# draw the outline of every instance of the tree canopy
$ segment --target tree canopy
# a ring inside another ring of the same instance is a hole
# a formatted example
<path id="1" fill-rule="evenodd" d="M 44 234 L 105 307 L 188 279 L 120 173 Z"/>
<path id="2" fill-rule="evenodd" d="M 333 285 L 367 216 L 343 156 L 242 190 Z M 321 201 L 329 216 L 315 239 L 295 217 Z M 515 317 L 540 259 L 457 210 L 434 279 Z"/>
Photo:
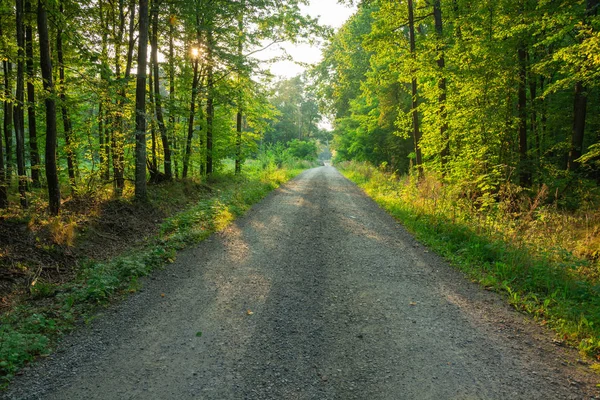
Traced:
<path id="1" fill-rule="evenodd" d="M 22 207 L 27 207 L 28 191 L 41 186 L 47 188 L 50 210 L 55 214 L 59 212 L 61 199 L 68 195 L 76 196 L 111 183 L 115 195 L 120 197 L 130 181 L 134 183 L 137 199 L 145 199 L 145 183 L 211 174 L 219 167 L 222 159 L 236 158 L 236 172 L 240 172 L 244 159 L 253 152 L 274 118 L 277 109 L 269 101 L 268 70 L 253 56 L 272 43 L 310 40 L 327 32 L 318 22 L 300 11 L 301 0 L 216 0 L 118 0 L 60 1 L 2 0 L 0 4 L 0 54 L 2 61 L 1 119 L 0 172 L 0 207 L 6 207 L 16 192 Z"/>
<path id="2" fill-rule="evenodd" d="M 377 165 L 384 164 L 399 172 L 408 172 L 411 165 L 442 177 L 447 182 L 458 182 L 475 187 L 484 192 L 495 191 L 501 182 L 513 182 L 525 187 L 537 184 L 548 184 L 560 191 L 565 191 L 574 176 L 600 180 L 598 161 L 600 154 L 600 101 L 599 85 L 600 55 L 598 1 L 558 1 L 501 0 L 452 1 L 436 0 L 392 1 L 376 0 L 360 3 L 357 12 L 330 40 L 324 52 L 324 59 L 314 72 L 318 79 L 323 109 L 335 118 L 334 142 L 338 160 L 365 160 Z"/>

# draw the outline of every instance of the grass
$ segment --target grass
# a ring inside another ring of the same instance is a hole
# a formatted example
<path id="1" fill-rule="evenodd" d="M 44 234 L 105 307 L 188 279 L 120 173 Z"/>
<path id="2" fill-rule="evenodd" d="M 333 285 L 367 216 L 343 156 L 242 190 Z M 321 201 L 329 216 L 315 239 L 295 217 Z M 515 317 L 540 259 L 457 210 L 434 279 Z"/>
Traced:
<path id="1" fill-rule="evenodd" d="M 600 287 L 598 254 L 600 254 L 600 214 L 596 206 L 582 207 L 576 212 L 561 211 L 556 205 L 548 202 L 546 187 L 541 187 L 536 193 L 525 195 L 519 188 L 508 185 L 497 195 L 465 196 L 465 191 L 456 186 L 444 185 L 429 175 L 417 184 L 414 177 L 397 177 L 363 163 L 344 163 L 338 166 L 345 176 L 359 185 L 371 197 L 399 221 L 420 240 L 465 272 L 473 280 L 488 288 L 505 294 L 508 302 L 518 310 L 533 316 L 542 324 L 549 326 L 557 332 L 558 339 L 579 348 L 581 354 L 600 359 Z"/>
<path id="2" fill-rule="evenodd" d="M 121 256 L 104 261 L 94 260 L 80 260 L 80 265 L 69 281 L 56 283 L 33 279 L 28 288 L 28 293 L 14 306 L 0 318 L 0 384 L 6 385 L 19 369 L 36 358 L 50 354 L 58 338 L 103 305 L 107 304 L 123 295 L 137 291 L 140 287 L 139 278 L 149 274 L 154 270 L 175 261 L 178 250 L 202 241 L 215 231 L 221 230 L 278 186 L 296 175 L 309 164 L 298 163 L 287 168 L 262 167 L 249 165 L 246 172 L 239 176 L 227 172 L 215 175 L 205 183 L 197 201 L 191 206 L 185 207 L 185 196 L 178 191 L 190 190 L 188 186 L 177 182 L 163 187 L 153 187 L 150 196 L 152 205 L 166 210 L 166 215 L 172 215 L 160 222 L 159 233 L 146 240 L 145 244 L 128 250 Z M 49 222 L 54 239 L 67 245 L 75 239 L 77 224 L 71 219 L 61 223 L 54 220 Z"/>

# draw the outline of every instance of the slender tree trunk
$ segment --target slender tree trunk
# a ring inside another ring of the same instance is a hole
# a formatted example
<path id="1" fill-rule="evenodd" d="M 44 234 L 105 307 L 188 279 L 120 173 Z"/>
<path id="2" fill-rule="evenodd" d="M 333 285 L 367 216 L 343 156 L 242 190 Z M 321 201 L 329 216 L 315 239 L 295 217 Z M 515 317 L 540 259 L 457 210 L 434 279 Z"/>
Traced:
<path id="1" fill-rule="evenodd" d="M 40 49 L 40 62 L 43 80 L 44 90 L 48 92 L 45 100 L 46 110 L 46 137 L 45 160 L 46 177 L 48 185 L 49 203 L 50 212 L 55 215 L 58 215 L 60 208 L 60 191 L 56 160 L 57 135 L 56 128 L 56 110 L 54 96 L 54 90 L 49 42 L 47 19 L 47 13 L 44 5 L 43 0 L 38 0 L 37 19 Z"/>
<path id="2" fill-rule="evenodd" d="M 243 109 L 243 103 L 242 80 L 243 58 L 244 28 L 244 22 L 245 0 L 242 0 L 238 20 L 238 46 L 237 50 L 238 72 L 238 84 L 240 84 L 237 102 L 238 111 L 237 109 L 236 137 L 235 168 L 235 174 L 241 174 L 242 158 L 242 131 Z"/>
<path id="3" fill-rule="evenodd" d="M 4 166 L 4 158 L 2 141 L 0 139 L 0 209 L 4 209 L 8 207 L 8 201 L 6 181 L 6 172 Z M 4 115 L 5 119 L 7 117 Z"/>
<path id="4" fill-rule="evenodd" d="M 533 135 L 535 141 L 536 167 L 536 172 L 539 168 L 539 164 L 541 160 L 540 141 L 540 137 L 538 121 L 538 110 L 537 87 L 538 81 L 530 70 L 529 77 L 530 105 L 531 112 L 530 113 L 530 131 Z"/>
<path id="5" fill-rule="evenodd" d="M 59 74 L 58 90 L 59 94 L 61 111 L 65 141 L 65 150 L 67 158 L 67 166 L 70 186 L 72 195 L 76 194 L 76 165 L 75 154 L 73 150 L 72 125 L 68 111 L 65 84 L 65 76 L 64 59 L 62 35 L 62 26 L 59 26 L 57 30 L 56 41 L 57 46 L 56 48 L 58 64 Z M 64 12 L 63 4 L 61 2 L 59 9 L 61 16 Z"/>
<path id="6" fill-rule="evenodd" d="M 587 111 L 587 89 L 580 80 L 575 85 L 573 116 L 573 123 L 571 139 L 571 148 L 569 152 L 567 168 L 569 170 L 577 170 L 579 166 L 577 159 L 582 156 L 586 117 Z"/>
<path id="7" fill-rule="evenodd" d="M 24 20 L 24 5 L 23 0 L 16 0 L 16 30 L 18 51 L 17 70 L 16 101 L 14 112 L 14 120 L 16 143 L 16 151 L 18 178 L 18 188 L 20 200 L 20 204 L 22 208 L 27 208 L 28 205 L 26 193 L 28 189 L 25 160 L 24 121 L 24 105 L 25 101 L 24 97 L 25 77 L 25 43 Z"/>
<path id="8" fill-rule="evenodd" d="M 127 101 L 127 86 L 130 79 L 130 75 L 133 59 L 133 55 L 135 44 L 135 0 L 129 1 L 129 17 L 128 42 L 125 71 L 123 80 L 118 91 L 117 112 L 115 120 L 115 128 L 112 135 L 112 150 L 115 185 L 115 196 L 121 196 L 125 185 L 124 172 L 125 167 L 124 162 L 124 133 L 126 129 L 122 113 Z M 119 22 L 118 35 L 115 47 L 115 73 L 119 81 L 121 78 L 121 56 L 120 52 L 125 32 L 125 25 L 126 21 L 124 0 L 119 0 Z"/>
<path id="9" fill-rule="evenodd" d="M 187 136 L 185 153 L 184 157 L 183 164 L 182 178 L 186 178 L 188 173 L 189 163 L 191 155 L 191 151 L 192 141 L 194 129 L 194 120 L 195 114 L 196 100 L 198 92 L 199 78 L 199 60 L 196 58 L 193 65 L 193 73 L 192 90 L 191 97 L 189 118 L 188 125 L 188 132 Z"/>
<path id="10" fill-rule="evenodd" d="M 527 134 L 527 97 L 526 93 L 527 79 L 527 50 L 524 43 L 520 43 L 518 51 L 519 70 L 518 73 L 519 78 L 518 87 L 518 102 L 517 106 L 518 112 L 518 127 L 519 149 L 519 184 L 526 187 L 531 185 L 531 172 L 528 157 Z"/>
<path id="11" fill-rule="evenodd" d="M 415 160 L 419 178 L 423 177 L 422 159 L 420 145 L 420 137 L 418 107 L 418 95 L 417 86 L 416 71 L 411 71 L 412 79 L 411 85 L 412 93 L 412 102 L 411 109 L 413 124 L 413 133 L 416 158 Z M 411 56 L 415 61 L 416 57 L 415 30 L 414 25 L 413 0 L 408 0 L 408 13 L 410 50 Z"/>
<path id="12" fill-rule="evenodd" d="M 98 133 L 99 137 L 100 173 L 102 181 L 109 181 L 110 177 L 110 157 L 111 143 L 110 126 L 108 117 L 109 113 L 109 103 L 104 96 L 99 99 L 99 129 Z M 103 84 L 107 86 L 102 89 L 107 89 L 109 84 L 108 49 L 108 9 L 105 17 L 104 2 L 100 0 L 99 5 L 100 22 L 102 29 L 102 53 L 101 79 Z M 106 96 L 103 90 L 102 95 Z"/>
<path id="13" fill-rule="evenodd" d="M 148 88 L 147 88 L 149 99 L 149 103 L 148 108 L 150 112 L 151 117 L 150 118 L 151 146 L 151 160 L 148 164 L 148 168 L 150 173 L 150 177 L 151 181 L 158 178 L 159 171 L 157 159 L 157 145 L 154 113 L 155 111 L 155 101 L 153 89 L 153 76 L 152 72 L 148 76 Z M 151 58 L 149 67 L 149 71 L 153 71 L 153 67 L 152 56 Z"/>
<path id="14" fill-rule="evenodd" d="M 583 154 L 583 148 L 587 109 L 587 98 L 588 96 L 587 89 L 581 81 L 577 81 L 575 85 L 574 101 L 573 106 L 573 121 L 571 139 L 571 148 L 568 155 L 567 169 L 573 171 L 579 169 L 579 163 L 577 160 Z M 597 14 L 598 8 L 599 0 L 587 0 L 586 15 L 587 19 Z"/>
<path id="15" fill-rule="evenodd" d="M 539 152 L 540 160 L 545 150 L 545 144 L 547 128 L 547 104 L 548 100 L 544 97 L 540 100 L 540 113 L 541 113 L 539 130 L 540 132 L 539 139 L 540 137 Z M 545 86 L 545 80 L 543 76 L 540 76 L 540 92 L 544 94 Z"/>
<path id="16" fill-rule="evenodd" d="M 40 158 L 37 140 L 37 126 L 35 108 L 35 89 L 34 84 L 35 76 L 33 54 L 33 31 L 31 23 L 27 23 L 25 32 L 26 50 L 26 66 L 28 79 L 27 82 L 27 98 L 28 102 L 27 106 L 28 116 L 29 140 L 30 158 L 32 186 L 37 188 L 41 187 L 39 172 L 40 172 Z M 25 0 L 25 11 L 26 15 L 31 15 L 32 9 L 31 0 Z"/>
<path id="17" fill-rule="evenodd" d="M 118 32 L 115 39 L 115 74 L 117 82 L 121 86 L 118 90 L 118 97 L 113 129 L 111 137 L 111 150 L 113 161 L 113 170 L 115 195 L 119 197 L 122 195 L 125 184 L 124 175 L 124 127 L 122 112 L 126 101 L 126 87 L 128 80 L 128 68 L 125 69 L 125 77 L 124 82 L 121 82 L 122 78 L 121 73 L 121 49 L 124 39 L 126 18 L 125 17 L 125 4 L 124 0 L 119 0 L 119 13 Z M 130 15 L 134 15 L 134 9 L 130 9 Z"/>
<path id="18" fill-rule="evenodd" d="M 448 132 L 447 134 L 448 127 L 446 105 L 447 95 L 445 69 L 445 60 L 443 40 L 443 24 L 440 0 L 434 0 L 433 9 L 434 7 L 434 16 L 436 35 L 439 42 L 438 48 L 437 50 L 439 55 L 437 60 L 440 76 L 438 83 L 438 88 L 440 93 L 438 98 L 440 122 L 440 137 L 443 144 L 440 156 L 441 160 L 442 173 L 445 174 L 448 160 L 450 153 Z"/>
<path id="19" fill-rule="evenodd" d="M 139 34 L 138 57 L 138 64 L 136 84 L 136 134 L 135 191 L 135 200 L 144 202 L 147 201 L 146 174 L 146 114 L 145 110 L 146 96 L 146 79 L 147 57 L 148 35 L 148 0 L 139 0 Z"/>
<path id="20" fill-rule="evenodd" d="M 156 113 L 156 117 L 161 136 L 164 155 L 164 165 L 165 177 L 169 180 L 172 178 L 171 153 L 167 131 L 164 121 L 160 88 L 160 79 L 158 59 L 158 24 L 159 2 L 156 0 L 153 2 L 152 35 L 152 62 L 154 78 L 154 98 Z"/>
<path id="21" fill-rule="evenodd" d="M 214 110 L 214 81 L 213 50 L 214 44 L 212 28 L 208 28 L 207 35 L 207 94 L 206 117 L 206 173 L 209 175 L 213 173 L 213 132 Z"/>
<path id="22" fill-rule="evenodd" d="M 6 171 L 4 165 L 4 157 L 2 139 L 0 142 L 0 209 L 8 208 L 8 201 L 6 181 Z M 7 117 L 5 113 L 3 113 L 4 120 L 5 121 Z M 0 139 L 1 139 L 2 135 L 0 131 Z M 4 122 L 3 123 L 3 129 L 4 127 Z M 1 38 L 1 31 L 0 36 Z"/>
<path id="23" fill-rule="evenodd" d="M 171 135 L 175 156 L 171 151 L 172 158 L 174 162 L 175 172 L 175 177 L 179 178 L 179 169 L 177 153 L 178 145 L 175 128 L 175 61 L 174 48 L 175 22 L 172 10 L 169 23 L 169 78 L 169 128 Z"/>
<path id="24" fill-rule="evenodd" d="M 5 171 L 6 175 L 6 184 L 9 185 L 12 179 L 12 152 L 14 121 L 13 115 L 14 111 L 12 99 L 13 98 L 11 77 L 12 73 L 12 63 L 8 60 L 3 60 L 4 80 L 5 97 L 4 108 L 4 115 L 5 117 L 3 123 L 4 131 L 5 151 L 6 167 Z"/>
<path id="25" fill-rule="evenodd" d="M 0 208 L 7 208 L 9 203 L 8 203 L 6 171 L 5 167 L 4 158 L 3 146 L 2 144 L 4 136 L 8 131 L 8 122 L 12 120 L 12 115 L 9 115 L 8 111 L 9 99 L 8 95 L 10 91 L 8 85 L 7 62 L 3 60 L 3 82 L 5 85 L 5 93 L 6 97 L 3 106 L 3 117 L 2 132 L 0 132 Z M 0 27 L 0 37 L 3 37 L 3 32 L 1 24 Z"/>
<path id="26" fill-rule="evenodd" d="M 101 98 L 98 105 L 98 140 L 99 148 L 100 170 L 100 176 L 102 180 L 107 180 L 106 173 L 107 169 L 105 169 L 106 163 L 106 159 L 107 155 L 104 150 L 105 146 L 104 123 L 105 116 L 104 114 L 103 101 Z"/>

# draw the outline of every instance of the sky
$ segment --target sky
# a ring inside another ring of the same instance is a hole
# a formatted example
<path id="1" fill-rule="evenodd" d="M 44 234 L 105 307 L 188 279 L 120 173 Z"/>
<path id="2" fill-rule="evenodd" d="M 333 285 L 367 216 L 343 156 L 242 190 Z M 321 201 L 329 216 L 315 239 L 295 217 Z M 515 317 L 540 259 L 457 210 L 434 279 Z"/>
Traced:
<path id="1" fill-rule="evenodd" d="M 301 5 L 301 9 L 304 13 L 316 18 L 318 17 L 321 24 L 335 28 L 339 28 L 355 11 L 355 7 L 350 8 L 346 6 L 338 4 L 336 0 L 311 0 L 308 6 Z M 321 59 L 321 49 L 319 45 L 312 46 L 307 44 L 299 45 L 294 45 L 291 43 L 284 43 L 280 45 L 297 61 L 307 63 L 318 63 Z M 297 64 L 291 61 L 282 61 L 272 64 L 270 70 L 274 75 L 285 78 L 289 78 L 298 75 L 304 71 L 305 67 Z M 267 59 L 281 54 L 281 50 L 279 46 L 273 46 L 260 54 L 259 59 Z"/>

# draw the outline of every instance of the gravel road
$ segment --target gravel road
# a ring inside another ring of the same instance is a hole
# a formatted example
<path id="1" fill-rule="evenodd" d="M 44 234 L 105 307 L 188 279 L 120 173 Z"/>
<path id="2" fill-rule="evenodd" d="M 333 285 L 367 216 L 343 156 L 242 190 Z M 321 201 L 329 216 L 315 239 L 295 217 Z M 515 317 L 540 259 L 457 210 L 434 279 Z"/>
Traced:
<path id="1" fill-rule="evenodd" d="M 309 170 L 280 188 L 224 231 L 195 247 L 180 253 L 176 262 L 145 281 L 143 291 L 108 309 L 64 340 L 56 354 L 24 372 L 2 396 L 8 399 L 459 399 L 571 399 L 594 398 L 594 380 L 577 361 L 572 351 L 552 344 L 551 335 L 516 312 L 511 311 L 496 294 L 481 290 L 413 239 L 405 230 L 334 168 L 326 166 Z"/>

